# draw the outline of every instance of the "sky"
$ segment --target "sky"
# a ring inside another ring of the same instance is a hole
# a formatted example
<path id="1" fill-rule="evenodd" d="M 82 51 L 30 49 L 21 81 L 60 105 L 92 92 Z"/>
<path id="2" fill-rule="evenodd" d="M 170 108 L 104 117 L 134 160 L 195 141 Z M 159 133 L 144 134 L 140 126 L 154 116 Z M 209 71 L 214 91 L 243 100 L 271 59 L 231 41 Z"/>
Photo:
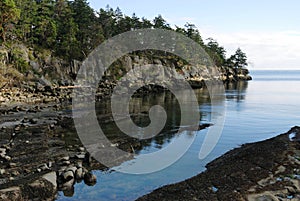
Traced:
<path id="1" fill-rule="evenodd" d="M 139 17 L 144 17 L 151 20 L 159 14 L 161 14 L 173 28 L 175 25 L 183 27 L 186 22 L 194 24 L 197 26 L 203 39 L 213 38 L 227 50 L 227 56 L 231 56 L 239 46 L 248 56 L 249 69 L 257 70 L 264 69 L 300 69 L 300 0 L 253 0 L 249 1 L 243 0 L 187 0 L 183 1 L 173 0 L 153 0 L 149 1 L 135 0 L 116 0 L 112 1 L 106 0 L 88 0 L 90 6 L 97 10 L 104 8 L 108 5 L 114 9 L 119 7 L 123 13 L 130 16 L 134 13 Z"/>

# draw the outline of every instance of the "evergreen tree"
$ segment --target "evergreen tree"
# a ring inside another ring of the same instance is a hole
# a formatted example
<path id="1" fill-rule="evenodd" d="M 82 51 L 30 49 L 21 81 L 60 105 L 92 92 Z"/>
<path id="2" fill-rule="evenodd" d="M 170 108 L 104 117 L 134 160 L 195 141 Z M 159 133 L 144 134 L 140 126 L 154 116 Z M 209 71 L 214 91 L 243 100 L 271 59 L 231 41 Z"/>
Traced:
<path id="1" fill-rule="evenodd" d="M 72 10 L 71 10 L 69 2 L 65 0 L 57 0 L 57 2 L 55 8 L 55 18 L 57 25 L 57 36 L 56 40 L 55 51 L 57 55 L 70 60 L 76 58 L 80 58 L 81 54 L 79 50 L 79 45 L 76 37 L 78 30 L 78 28 L 75 22 L 74 22 Z"/>
<path id="2" fill-rule="evenodd" d="M 96 46 L 100 44 L 101 41 L 103 41 L 103 37 L 102 28 L 98 23 L 97 25 L 97 19 L 94 13 L 94 10 L 90 7 L 88 2 L 85 0 L 75 0 L 71 3 L 71 7 L 74 21 L 77 25 L 78 29 L 76 36 L 78 43 L 77 50 L 73 50 L 77 52 L 77 59 L 83 60 Z"/>
<path id="3" fill-rule="evenodd" d="M 167 29 L 171 29 L 170 26 L 166 21 L 161 15 L 158 15 L 158 16 L 154 18 L 153 22 L 153 26 L 154 28 Z"/>
<path id="4" fill-rule="evenodd" d="M 55 14 L 54 12 L 55 8 L 55 2 L 52 0 L 44 0 L 42 1 L 38 1 L 37 6 L 37 14 L 34 19 L 33 32 L 33 36 L 36 44 L 43 46 L 47 48 L 53 47 L 56 41 L 57 31 L 57 27 L 56 22 L 54 18 Z"/>
<path id="5" fill-rule="evenodd" d="M 153 26 L 153 25 L 150 20 L 147 20 L 147 19 L 143 17 L 141 20 L 141 28 L 152 28 Z"/>
<path id="6" fill-rule="evenodd" d="M 37 5 L 36 1 L 30 0 L 16 0 L 16 4 L 17 6 L 21 11 L 20 19 L 19 20 L 17 25 L 16 26 L 17 29 L 16 30 L 17 35 L 20 40 L 31 44 L 35 41 L 33 38 L 33 29 L 35 26 L 35 22 L 38 20 L 35 20 L 35 19 L 37 15 Z"/>
<path id="7" fill-rule="evenodd" d="M 201 36 L 200 35 L 200 34 L 197 28 L 194 24 L 186 23 L 185 26 L 186 30 L 185 31 L 186 36 L 190 38 L 199 44 L 202 45 L 204 44 Z"/>
<path id="8" fill-rule="evenodd" d="M 4 42 L 6 41 L 6 37 L 9 31 L 11 31 L 13 26 L 13 23 L 16 23 L 17 21 L 20 17 L 20 10 L 17 8 L 15 3 L 14 0 L 1 0 L 0 3 L 0 41 Z"/>
<path id="9" fill-rule="evenodd" d="M 118 23 L 123 25 L 124 26 L 120 29 L 126 29 L 129 25 L 131 29 L 131 21 L 129 24 L 123 22 L 122 17 L 121 19 L 119 15 L 118 18 L 116 18 L 114 10 L 108 6 L 107 5 L 106 10 L 102 9 L 98 12 L 99 17 L 98 18 L 98 22 L 102 27 L 105 38 L 109 38 L 121 32 L 120 31 L 116 26 L 117 24 L 117 20 L 120 22 Z"/>
<path id="10" fill-rule="evenodd" d="M 235 54 L 230 57 L 227 61 L 227 63 L 226 61 L 228 67 L 232 67 L 237 69 L 240 68 L 246 67 L 248 65 L 247 61 L 247 57 L 245 53 L 239 48 L 238 48 L 235 53 Z"/>
<path id="11" fill-rule="evenodd" d="M 205 47 L 206 50 L 209 55 L 214 62 L 217 66 L 223 66 L 225 64 L 226 58 L 226 52 L 224 48 L 220 46 L 219 45 L 217 41 L 211 38 L 206 39 L 209 41 Z"/>

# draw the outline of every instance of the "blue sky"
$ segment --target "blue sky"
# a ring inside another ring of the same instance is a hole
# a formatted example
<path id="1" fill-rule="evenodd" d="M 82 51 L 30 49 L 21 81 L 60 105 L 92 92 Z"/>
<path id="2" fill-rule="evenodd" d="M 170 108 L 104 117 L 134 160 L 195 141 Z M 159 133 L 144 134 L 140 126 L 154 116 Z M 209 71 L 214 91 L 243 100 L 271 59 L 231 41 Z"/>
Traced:
<path id="1" fill-rule="evenodd" d="M 160 13 L 172 26 L 177 25 L 182 26 L 187 22 L 195 24 L 198 28 L 203 38 L 213 37 L 228 51 L 228 55 L 232 54 L 240 46 L 243 51 L 247 53 L 250 64 L 249 69 L 300 69 L 300 0 L 283 0 L 279 1 L 263 0 L 254 0 L 250 1 L 236 0 L 188 0 L 182 1 L 160 0 L 145 1 L 131 0 L 117 0 L 113 1 L 101 0 L 89 0 L 91 6 L 96 10 L 104 8 L 108 5 L 113 8 L 119 7 L 125 15 L 131 15 L 135 12 L 137 16 L 152 19 Z"/>

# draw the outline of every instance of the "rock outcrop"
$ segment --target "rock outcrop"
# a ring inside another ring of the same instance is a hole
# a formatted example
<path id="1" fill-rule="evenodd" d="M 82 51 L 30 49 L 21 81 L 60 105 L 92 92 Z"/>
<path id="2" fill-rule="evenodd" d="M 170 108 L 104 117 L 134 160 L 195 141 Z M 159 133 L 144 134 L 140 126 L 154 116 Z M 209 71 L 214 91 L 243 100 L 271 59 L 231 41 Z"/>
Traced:
<path id="1" fill-rule="evenodd" d="M 31 83 L 36 83 L 35 87 L 40 88 L 46 86 L 70 86 L 76 77 L 77 73 L 81 66 L 81 62 L 75 60 L 70 62 L 65 61 L 55 56 L 48 50 L 37 50 L 28 47 L 23 44 L 13 44 L 9 46 L 0 46 L 0 78 L 2 82 L 0 86 L 2 88 L 13 86 L 21 87 L 27 89 L 28 85 L 35 85 Z M 156 64 L 165 66 L 170 68 L 170 72 L 175 72 L 180 74 L 192 83 L 200 83 L 204 81 L 214 79 L 219 79 L 226 82 L 227 81 L 250 80 L 249 71 L 246 69 L 234 69 L 226 67 L 218 67 L 219 75 L 218 77 L 212 77 L 205 66 L 192 66 L 171 56 L 155 56 L 144 53 L 145 54 L 138 53 L 124 56 L 113 64 L 105 73 L 105 80 L 109 80 L 111 82 L 116 81 L 126 74 L 129 71 L 137 67 L 149 64 Z M 95 72 L 86 73 L 86 79 L 89 79 L 90 75 L 95 75 Z M 199 84 L 198 87 L 203 86 Z"/>

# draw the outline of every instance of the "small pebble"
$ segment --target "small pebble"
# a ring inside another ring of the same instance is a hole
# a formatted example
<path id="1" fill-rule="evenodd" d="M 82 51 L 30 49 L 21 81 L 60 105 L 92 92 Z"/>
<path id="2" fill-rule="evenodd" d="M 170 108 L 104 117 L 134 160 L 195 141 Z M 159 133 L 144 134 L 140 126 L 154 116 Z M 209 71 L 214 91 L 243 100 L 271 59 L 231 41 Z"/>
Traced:
<path id="1" fill-rule="evenodd" d="M 16 167 L 18 165 L 15 163 L 9 163 L 9 167 L 12 168 Z"/>

